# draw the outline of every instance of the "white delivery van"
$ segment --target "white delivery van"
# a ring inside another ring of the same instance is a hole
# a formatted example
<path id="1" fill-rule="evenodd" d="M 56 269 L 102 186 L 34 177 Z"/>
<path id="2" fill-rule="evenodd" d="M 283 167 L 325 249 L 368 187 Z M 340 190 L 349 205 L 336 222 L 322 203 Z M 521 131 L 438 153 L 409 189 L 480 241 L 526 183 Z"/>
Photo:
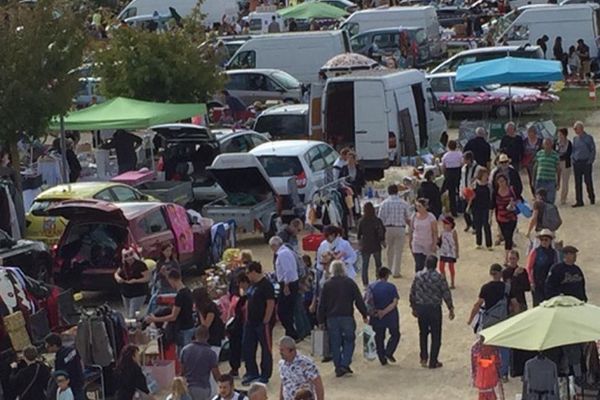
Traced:
<path id="1" fill-rule="evenodd" d="M 433 58 L 438 58 L 446 51 L 442 44 L 440 32 L 440 26 L 435 8 L 431 6 L 404 6 L 402 7 L 381 7 L 357 11 L 350 15 L 342 24 L 340 28 L 349 31 L 351 37 L 369 30 L 384 28 L 393 28 L 401 26 L 419 27 L 425 29 L 429 43 L 431 54 Z"/>
<path id="2" fill-rule="evenodd" d="M 319 82 L 319 70 L 327 61 L 337 55 L 351 51 L 348 32 L 341 30 L 333 31 L 301 32 L 260 35 L 252 38 L 239 48 L 226 65 L 226 69 L 270 68 L 283 70 L 304 83 Z"/>
<path id="3" fill-rule="evenodd" d="M 582 39 L 590 47 L 592 57 L 595 57 L 595 40 L 598 35 L 598 18 L 599 6 L 595 4 L 575 4 L 571 5 L 535 5 L 525 6 L 508 14 L 501 18 L 497 25 L 496 38 L 497 44 L 506 43 L 510 45 L 520 45 L 528 43 L 534 45 L 543 35 L 547 35 L 549 39 L 547 46 L 546 58 L 553 58 L 552 49 L 556 37 L 561 35 L 563 51 L 567 52 L 570 46 L 577 46 L 577 39 Z"/>
<path id="4" fill-rule="evenodd" d="M 260 6 L 262 7 L 257 7 L 256 11 L 249 13 L 248 17 L 249 29 L 249 33 L 254 35 L 259 34 L 263 34 L 268 33 L 268 27 L 271 22 L 274 16 L 277 23 L 278 21 L 281 31 L 285 30 L 284 29 L 284 22 L 280 15 L 276 12 L 277 8 L 274 6 Z"/>
<path id="5" fill-rule="evenodd" d="M 156 11 L 161 15 L 169 13 L 169 7 L 173 8 L 180 16 L 185 17 L 191 14 L 198 3 L 198 0 L 132 0 L 119 14 L 117 18 L 121 21 L 134 16 L 152 14 Z M 221 22 L 223 15 L 230 19 L 237 19 L 239 8 L 237 0 L 205 0 L 201 2 L 200 11 L 205 15 L 204 24 L 210 26 L 214 23 Z"/>
<path id="6" fill-rule="evenodd" d="M 409 156 L 416 155 L 420 149 L 428 148 L 438 143 L 442 134 L 447 131 L 447 123 L 443 113 L 437 110 L 437 103 L 424 74 L 416 70 L 406 70 L 401 72 L 378 71 L 361 71 L 353 74 L 327 79 L 322 97 L 322 104 L 324 140 L 337 146 L 350 146 L 354 147 L 363 166 L 368 169 L 382 170 L 397 162 L 401 156 Z"/>

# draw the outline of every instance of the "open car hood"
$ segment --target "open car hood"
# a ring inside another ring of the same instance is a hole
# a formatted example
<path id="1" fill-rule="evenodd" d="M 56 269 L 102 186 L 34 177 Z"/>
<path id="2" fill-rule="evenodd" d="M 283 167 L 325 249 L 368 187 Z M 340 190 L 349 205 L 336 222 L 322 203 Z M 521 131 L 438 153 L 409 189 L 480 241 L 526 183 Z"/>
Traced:
<path id="1" fill-rule="evenodd" d="M 258 159 L 254 155 L 247 153 L 228 153 L 217 156 L 212 165 L 207 169 L 228 196 L 243 194 L 258 195 L 262 197 L 271 194 L 277 194 L 266 172 Z"/>
<path id="2" fill-rule="evenodd" d="M 52 207 L 47 210 L 48 215 L 63 217 L 71 221 L 91 221 L 115 223 L 124 225 L 128 225 L 128 221 L 121 208 L 112 203 L 98 200 L 73 200 L 69 201 L 65 201 L 58 205 Z"/>

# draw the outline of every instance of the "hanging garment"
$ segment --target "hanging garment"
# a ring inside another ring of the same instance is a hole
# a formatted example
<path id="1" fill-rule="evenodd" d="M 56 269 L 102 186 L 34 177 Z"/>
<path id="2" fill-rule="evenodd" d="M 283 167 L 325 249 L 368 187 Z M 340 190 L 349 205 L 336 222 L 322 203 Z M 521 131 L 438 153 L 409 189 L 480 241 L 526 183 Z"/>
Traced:
<path id="1" fill-rule="evenodd" d="M 99 318 L 86 318 L 84 317 L 77 326 L 77 334 L 75 342 L 76 347 L 85 366 L 86 365 L 98 365 L 105 367 L 111 364 L 114 360 L 113 350 L 110 345 L 108 334 L 103 320 Z"/>
<path id="2" fill-rule="evenodd" d="M 50 186 L 54 186 L 63 183 L 60 166 L 60 161 L 50 156 L 49 156 L 39 158 L 37 165 L 37 172 L 41 174 L 44 184 Z"/>
<path id="3" fill-rule="evenodd" d="M 523 400 L 559 400 L 558 377 L 556 364 L 549 359 L 541 356 L 538 356 L 526 362 L 523 378 Z"/>
<path id="4" fill-rule="evenodd" d="M 342 218 L 339 211 L 339 207 L 336 205 L 334 201 L 330 201 L 327 205 L 327 213 L 331 222 L 329 223 L 334 226 L 338 226 L 338 227 L 342 225 Z"/>

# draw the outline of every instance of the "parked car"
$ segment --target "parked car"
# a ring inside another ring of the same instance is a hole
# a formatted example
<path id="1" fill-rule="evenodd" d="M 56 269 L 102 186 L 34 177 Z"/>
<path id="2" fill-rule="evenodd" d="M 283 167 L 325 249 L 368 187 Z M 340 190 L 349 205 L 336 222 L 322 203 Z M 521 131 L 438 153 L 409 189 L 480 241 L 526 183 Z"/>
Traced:
<path id="1" fill-rule="evenodd" d="M 484 61 L 501 58 L 509 55 L 513 57 L 540 59 L 544 58 L 542 50 L 539 46 L 529 46 L 507 46 L 485 47 L 462 51 L 441 64 L 432 70 L 431 73 L 435 74 L 443 72 L 456 72 L 459 66 Z"/>
<path id="2" fill-rule="evenodd" d="M 350 13 L 353 12 L 358 9 L 358 7 L 356 3 L 352 1 L 348 0 L 317 0 L 323 3 L 329 4 L 329 5 L 343 9 Z"/>
<path id="3" fill-rule="evenodd" d="M 415 63 L 417 67 L 423 67 L 434 61 L 430 51 L 426 33 L 423 28 L 415 27 L 403 27 L 383 28 L 366 31 L 355 36 L 351 40 L 351 45 L 354 52 L 373 58 L 374 56 L 391 55 L 399 51 L 400 35 L 404 32 L 408 37 L 408 41 L 411 46 L 415 44 L 418 51 Z"/>
<path id="4" fill-rule="evenodd" d="M 488 93 L 494 95 L 509 96 L 509 87 L 498 85 L 488 85 L 466 90 L 457 90 L 455 82 L 456 73 L 446 73 L 432 74 L 427 76 L 433 91 L 437 97 L 453 95 L 463 95 L 472 96 L 483 93 Z M 505 118 L 509 116 L 509 102 L 505 102 L 500 104 L 453 104 L 446 107 L 442 106 L 446 112 L 476 112 L 480 113 L 485 112 L 492 113 L 500 118 Z M 541 90 L 515 86 L 510 86 L 510 94 L 513 96 L 535 96 L 540 94 Z M 530 111 L 538 108 L 541 103 L 526 103 L 514 102 L 512 105 L 514 113 L 520 113 Z"/>
<path id="5" fill-rule="evenodd" d="M 14 239 L 6 232 L 0 229 L 0 263 L 5 266 L 19 267 L 25 274 L 35 279 L 43 281 L 48 281 L 51 272 L 52 262 L 52 256 L 47 246 L 43 242 L 23 239 L 19 240 Z"/>
<path id="6" fill-rule="evenodd" d="M 48 215 L 47 210 L 51 207 L 57 205 L 66 200 L 81 199 L 96 199 L 110 202 L 147 201 L 156 201 L 156 199 L 124 184 L 112 182 L 79 182 L 75 183 L 54 186 L 39 194 L 34 200 L 26 216 L 26 222 L 25 239 L 41 241 L 51 246 L 57 243 L 61 236 L 67 223 L 66 220 Z"/>
<path id="7" fill-rule="evenodd" d="M 151 202 L 113 203 L 96 200 L 73 200 L 64 202 L 47 210 L 49 215 L 68 219 L 69 221 L 63 234 L 54 251 L 53 277 L 59 285 L 77 290 L 107 290 L 115 287 L 113 275 L 121 262 L 121 250 L 128 246 L 135 246 L 140 249 L 143 258 L 157 259 L 164 244 L 171 243 L 175 246 L 179 263 L 183 269 L 195 266 L 200 270 L 207 266 L 211 232 L 212 220 L 204 218 L 192 223 L 186 209 L 176 204 Z"/>
<path id="8" fill-rule="evenodd" d="M 276 140 L 287 139 L 307 139 L 309 135 L 309 108 L 307 104 L 298 104 L 294 105 L 285 105 L 272 107 L 262 112 L 257 118 L 254 124 L 254 130 L 261 133 L 269 134 L 271 138 Z"/>
<path id="9" fill-rule="evenodd" d="M 158 147 L 163 149 L 163 161 L 166 180 L 178 180 L 191 181 L 195 200 L 204 201 L 212 201 L 224 195 L 223 191 L 211 176 L 206 171 L 218 154 L 225 153 L 246 152 L 259 145 L 269 141 L 268 137 L 251 130 L 221 130 L 209 131 L 206 127 L 192 124 L 165 124 L 149 128 L 157 134 L 155 143 Z"/>
<path id="10" fill-rule="evenodd" d="M 100 78 L 92 77 L 83 77 L 79 79 L 79 89 L 75 96 L 73 100 L 74 105 L 78 108 L 82 108 L 87 107 L 91 105 L 101 103 L 105 101 L 105 98 L 98 93 L 98 87 L 100 83 Z"/>
<path id="11" fill-rule="evenodd" d="M 309 201 L 317 190 L 326 183 L 331 180 L 333 176 L 332 171 L 333 165 L 339 154 L 329 145 L 323 142 L 307 140 L 283 140 L 262 144 L 249 152 L 258 158 L 270 179 L 273 187 L 279 195 L 290 195 L 289 178 L 295 178 L 299 196 L 303 202 Z"/>
<path id="12" fill-rule="evenodd" d="M 303 92 L 301 83 L 295 78 L 289 74 L 283 71 L 275 69 L 244 69 L 240 70 L 229 70 L 225 72 L 228 78 L 224 88 L 231 94 L 241 99 L 246 105 L 250 105 L 256 101 L 279 100 L 286 102 L 297 103 L 301 101 Z"/>

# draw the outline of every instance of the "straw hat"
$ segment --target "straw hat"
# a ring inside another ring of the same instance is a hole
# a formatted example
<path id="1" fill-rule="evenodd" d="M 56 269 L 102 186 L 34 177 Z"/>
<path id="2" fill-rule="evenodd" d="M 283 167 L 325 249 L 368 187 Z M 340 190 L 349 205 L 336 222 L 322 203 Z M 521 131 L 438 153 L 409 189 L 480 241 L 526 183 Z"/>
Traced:
<path id="1" fill-rule="evenodd" d="M 536 236 L 539 238 L 544 237 L 550 237 L 552 240 L 555 237 L 554 232 L 548 229 L 545 228 L 538 232 Z"/>
<path id="2" fill-rule="evenodd" d="M 502 153 L 502 155 L 501 153 L 498 159 L 498 162 L 503 163 L 503 162 L 507 162 L 510 163 L 511 161 L 511 159 L 506 154 Z"/>

